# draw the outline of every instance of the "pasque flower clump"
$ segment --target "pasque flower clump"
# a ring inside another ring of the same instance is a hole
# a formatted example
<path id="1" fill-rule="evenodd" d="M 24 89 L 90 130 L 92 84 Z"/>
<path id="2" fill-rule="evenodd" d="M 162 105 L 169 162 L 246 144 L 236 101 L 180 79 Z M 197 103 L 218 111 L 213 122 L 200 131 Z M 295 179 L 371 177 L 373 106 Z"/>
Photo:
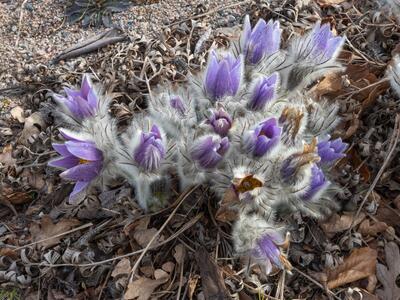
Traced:
<path id="1" fill-rule="evenodd" d="M 88 76 L 84 77 L 80 90 L 65 89 L 65 96 L 54 95 L 61 108 L 65 127 L 61 132 L 66 141 L 62 144 L 54 144 L 54 149 L 62 156 L 50 162 L 50 165 L 65 169 L 61 176 L 76 183 L 69 201 L 74 202 L 91 186 L 100 186 L 112 178 L 124 178 L 134 186 L 136 199 L 143 209 L 151 209 L 163 204 L 162 200 L 168 197 L 171 174 L 178 174 L 181 190 L 196 184 L 209 184 L 219 202 L 228 190 L 233 191 L 239 202 L 234 208 L 240 215 L 233 228 L 234 243 L 238 254 L 243 255 L 264 267 L 268 274 L 273 268 L 290 269 L 290 264 L 283 253 L 287 240 L 285 227 L 279 222 L 286 212 L 299 211 L 312 217 L 321 217 L 336 207 L 331 195 L 335 190 L 330 175 L 330 170 L 338 160 L 344 157 L 347 146 L 340 138 L 333 139 L 328 135 L 337 123 L 337 104 L 314 101 L 306 90 L 309 84 L 328 72 L 341 70 L 341 66 L 335 60 L 345 39 L 334 36 L 328 24 L 316 24 L 309 33 L 293 40 L 287 49 L 281 49 L 281 30 L 278 22 L 260 20 L 253 28 L 246 16 L 240 41 L 233 41 L 229 50 L 210 50 L 207 68 L 195 75 L 190 75 L 187 83 L 179 86 L 165 85 L 152 92 L 148 100 L 148 112 L 134 115 L 131 128 L 119 135 L 115 122 L 108 112 L 110 98 L 98 86 L 94 86 Z"/>

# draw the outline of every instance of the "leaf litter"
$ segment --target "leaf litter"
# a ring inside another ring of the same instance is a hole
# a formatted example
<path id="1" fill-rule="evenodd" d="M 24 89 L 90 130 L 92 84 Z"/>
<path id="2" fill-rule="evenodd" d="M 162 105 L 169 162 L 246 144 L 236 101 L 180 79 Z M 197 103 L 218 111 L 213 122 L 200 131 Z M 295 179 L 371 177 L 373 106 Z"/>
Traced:
<path id="1" fill-rule="evenodd" d="M 194 72 L 205 65 L 208 48 L 227 46 L 244 14 L 249 13 L 253 21 L 259 18 L 279 19 L 286 37 L 303 31 L 317 20 L 334 24 L 339 34 L 346 34 L 348 41 L 341 57 L 346 66 L 342 73 L 332 75 L 328 74 L 310 90 L 322 100 L 339 101 L 342 121 L 335 135 L 345 137 L 352 147 L 348 159 L 341 161 L 334 175 L 342 188 L 339 194 L 340 209 L 329 218 L 316 223 L 296 213 L 286 222 L 294 228 L 288 260 L 303 273 L 285 274 L 284 298 L 325 298 L 332 293 L 340 298 L 356 299 L 361 295 L 366 299 L 398 299 L 399 288 L 396 282 L 399 272 L 396 263 L 399 259 L 400 207 L 400 156 L 394 155 L 360 213 L 356 212 L 389 151 L 389 142 L 395 123 L 395 115 L 400 112 L 399 101 L 383 79 L 386 67 L 400 44 L 399 24 L 386 5 L 371 1 L 360 4 L 354 1 L 316 1 L 250 1 L 239 10 L 229 9 L 227 13 L 219 11 L 212 13 L 200 4 L 192 9 L 197 14 L 208 12 L 205 16 L 160 27 L 157 37 L 129 33 L 129 40 L 99 48 L 93 52 L 73 58 L 64 58 L 57 64 L 49 64 L 51 59 L 75 43 L 57 45 L 57 51 L 29 54 L 22 49 L 18 55 L 27 64 L 12 68 L 12 75 L 3 76 L 6 90 L 0 90 L 0 188 L 2 225 L 0 240 L 0 279 L 2 286 L 11 285 L 23 295 L 20 299 L 117 299 L 183 298 L 202 299 L 215 295 L 244 299 L 260 299 L 275 294 L 281 274 L 265 278 L 256 268 L 247 273 L 243 272 L 244 264 L 235 257 L 230 240 L 230 224 L 237 217 L 229 208 L 238 200 L 228 192 L 221 207 L 216 206 L 206 188 L 192 192 L 142 258 L 138 270 L 132 276 L 132 269 L 139 257 L 174 209 L 176 203 L 171 203 L 164 209 L 154 214 L 144 215 L 133 201 L 129 187 L 117 182 L 108 192 L 95 191 L 75 206 L 65 205 L 65 199 L 71 188 L 68 184 L 61 184 L 52 170 L 46 167 L 47 160 L 52 156 L 50 142 L 60 136 L 51 114 L 48 90 L 59 89 L 62 81 L 75 85 L 83 72 L 93 72 L 116 98 L 110 110 L 118 119 L 119 127 L 127 126 L 134 110 L 145 109 L 144 96 L 148 92 L 147 79 L 152 87 L 165 80 L 184 81 L 189 71 Z M 94 34 L 77 26 L 73 28 L 87 37 Z M 222 24 L 217 20 L 231 18 L 233 23 Z M 317 282 L 310 281 L 309 274 L 317 277 Z M 7 17 L 1 17 L 8 22 L 11 30 L 12 22 Z M 78 228 L 91 222 L 93 226 Z"/>

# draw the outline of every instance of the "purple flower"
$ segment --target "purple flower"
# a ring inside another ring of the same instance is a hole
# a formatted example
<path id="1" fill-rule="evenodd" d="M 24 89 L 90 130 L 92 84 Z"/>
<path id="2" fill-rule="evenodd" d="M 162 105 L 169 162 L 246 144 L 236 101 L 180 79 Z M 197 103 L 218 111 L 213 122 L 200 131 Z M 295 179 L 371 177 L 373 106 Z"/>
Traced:
<path id="1" fill-rule="evenodd" d="M 193 160 L 197 162 L 202 168 L 206 169 L 210 169 L 214 168 L 222 161 L 223 157 L 229 149 L 230 145 L 229 141 L 227 137 L 222 138 L 215 136 L 206 136 L 199 139 L 190 150 L 190 154 Z"/>
<path id="2" fill-rule="evenodd" d="M 278 20 L 274 22 L 271 19 L 267 24 L 263 19 L 259 19 L 252 31 L 250 21 L 248 16 L 246 16 L 244 21 L 244 25 L 243 32 L 241 38 L 241 43 L 243 46 L 243 53 L 246 57 L 246 61 L 250 64 L 257 64 L 265 55 L 269 55 L 274 53 L 278 51 L 280 47 L 280 38 L 281 32 Z"/>
<path id="3" fill-rule="evenodd" d="M 76 90 L 65 88 L 66 97 L 56 94 L 54 95 L 54 99 L 58 102 L 65 105 L 69 110 L 74 117 L 81 119 L 95 115 L 98 107 L 98 98 L 88 75 L 84 75 L 82 82 L 81 88 L 80 90 Z"/>
<path id="4" fill-rule="evenodd" d="M 256 128 L 245 133 L 242 140 L 243 149 L 248 153 L 250 153 L 256 157 L 260 157 L 264 155 L 268 152 L 272 150 L 279 142 L 281 134 L 281 128 L 277 126 L 277 122 L 275 118 L 271 118 L 266 120 L 259 124 Z"/>
<path id="5" fill-rule="evenodd" d="M 277 231 L 269 230 L 261 236 L 257 241 L 255 246 L 252 252 L 252 256 L 258 260 L 262 260 L 264 265 L 265 265 L 268 273 L 272 270 L 272 265 L 273 265 L 283 270 L 286 264 L 286 261 L 281 253 L 279 245 L 281 245 L 284 243 L 284 239 Z"/>
<path id="6" fill-rule="evenodd" d="M 264 77 L 258 80 L 256 84 L 250 99 L 248 106 L 251 110 L 262 110 L 268 102 L 272 101 L 276 96 L 276 91 L 278 79 L 278 73 L 274 73 L 268 77 Z"/>
<path id="7" fill-rule="evenodd" d="M 172 96 L 170 100 L 170 106 L 176 110 L 180 115 L 185 115 L 186 109 L 181 98 L 182 97 L 176 96 Z"/>
<path id="8" fill-rule="evenodd" d="M 329 185 L 329 182 L 327 181 L 323 172 L 317 165 L 313 165 L 311 169 L 311 178 L 309 186 L 306 192 L 302 197 L 303 200 L 311 200 L 318 192 L 322 190 Z"/>
<path id="9" fill-rule="evenodd" d="M 347 149 L 348 145 L 349 144 L 343 143 L 341 138 L 336 138 L 338 139 L 332 140 L 328 139 L 324 141 L 319 142 L 317 145 L 318 149 L 318 155 L 319 155 L 321 159 L 321 163 L 329 164 L 333 162 L 346 156 L 343 152 Z"/>
<path id="10" fill-rule="evenodd" d="M 323 61 L 327 61 L 331 59 L 340 47 L 342 44 L 344 39 L 341 37 L 335 37 L 330 29 L 330 24 L 323 24 L 322 26 L 318 22 L 314 27 L 311 33 L 310 39 L 310 43 L 307 43 L 309 48 L 307 53 L 311 59 L 315 59 Z"/>
<path id="11" fill-rule="evenodd" d="M 210 53 L 208 66 L 207 67 L 204 81 L 204 85 L 205 91 L 207 95 L 211 100 L 215 101 L 219 100 L 225 96 L 234 96 L 237 92 L 239 88 L 240 83 L 242 76 L 242 66 L 241 55 L 236 60 L 232 54 L 228 53 L 219 60 L 215 51 L 211 51 Z"/>
<path id="12" fill-rule="evenodd" d="M 75 138 L 66 141 L 64 144 L 59 144 L 53 143 L 52 147 L 62 156 L 49 162 L 49 166 L 59 167 L 67 170 L 60 174 L 61 177 L 69 180 L 76 181 L 75 187 L 70 195 L 70 201 L 80 192 L 89 185 L 92 180 L 98 176 L 102 168 L 103 162 L 103 156 L 101 151 L 97 148 L 93 142 L 79 140 Z"/>
<path id="13" fill-rule="evenodd" d="M 134 159 L 138 164 L 139 166 L 148 171 L 153 171 L 159 168 L 164 157 L 166 153 L 165 147 L 159 129 L 156 125 L 153 125 L 150 132 L 142 132 L 140 136 L 140 140 L 139 144 L 134 151 Z"/>
<path id="14" fill-rule="evenodd" d="M 217 111 L 213 111 L 206 121 L 207 124 L 211 125 L 215 133 L 219 134 L 221 136 L 226 136 L 228 133 L 232 125 L 232 119 L 228 113 L 224 110 L 221 108 Z"/>

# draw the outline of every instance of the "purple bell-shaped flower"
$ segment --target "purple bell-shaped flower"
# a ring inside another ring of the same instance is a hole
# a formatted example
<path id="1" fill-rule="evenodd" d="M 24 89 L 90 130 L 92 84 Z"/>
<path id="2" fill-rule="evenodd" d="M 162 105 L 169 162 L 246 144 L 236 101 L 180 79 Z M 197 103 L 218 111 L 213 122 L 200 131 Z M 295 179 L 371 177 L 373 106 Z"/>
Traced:
<path id="1" fill-rule="evenodd" d="M 253 155 L 256 157 L 260 157 L 264 155 L 278 145 L 280 139 L 281 133 L 281 128 L 277 125 L 277 121 L 274 117 L 260 123 L 254 130 L 246 131 L 242 139 L 242 146 L 244 151 Z"/>
<path id="2" fill-rule="evenodd" d="M 66 97 L 56 94 L 54 95 L 54 99 L 58 102 L 66 106 L 74 118 L 83 119 L 95 115 L 97 111 L 99 99 L 93 87 L 90 79 L 88 75 L 84 75 L 82 82 L 81 89 L 79 90 L 74 90 L 69 88 L 65 88 Z"/>
<path id="3" fill-rule="evenodd" d="M 140 140 L 139 144 L 134 151 L 134 159 L 138 165 L 142 168 L 147 171 L 155 171 L 160 167 L 161 163 L 165 156 L 166 152 L 164 144 L 159 128 L 154 124 L 149 132 L 142 132 L 140 136 Z"/>
<path id="4" fill-rule="evenodd" d="M 242 76 L 242 60 L 240 55 L 236 60 L 231 53 L 226 53 L 223 57 L 219 59 L 215 51 L 211 50 L 209 57 L 209 62 L 206 70 L 204 82 L 204 88 L 207 96 L 210 100 L 215 101 L 220 100 L 226 96 L 234 96 L 238 91 Z"/>
<path id="5" fill-rule="evenodd" d="M 247 106 L 252 110 L 258 111 L 264 109 L 265 105 L 270 102 L 276 98 L 276 92 L 278 81 L 278 73 L 274 73 L 268 77 L 263 77 L 258 80 L 251 95 L 250 100 Z"/>
<path id="6" fill-rule="evenodd" d="M 317 144 L 318 150 L 318 155 L 319 155 L 321 159 L 320 163 L 330 164 L 346 156 L 343 152 L 347 149 L 348 145 L 349 144 L 343 143 L 341 138 L 338 138 L 334 140 L 329 140 L 329 139 L 322 141 Z"/>
<path id="7" fill-rule="evenodd" d="M 218 136 L 213 136 L 205 136 L 199 139 L 190 150 L 190 154 L 193 160 L 197 162 L 202 168 L 206 169 L 210 169 L 214 168 L 222 161 L 224 156 L 229 149 L 230 145 L 229 141 L 227 137 L 222 138 Z"/>
<path id="8" fill-rule="evenodd" d="M 244 26 L 242 35 L 241 42 L 243 46 L 243 53 L 246 59 L 246 62 L 253 65 L 258 63 L 265 55 L 270 55 L 278 51 L 280 47 L 280 40 L 281 32 L 278 20 L 274 22 L 271 19 L 267 24 L 263 19 L 259 19 L 257 23 L 253 29 L 251 27 L 250 21 L 248 16 L 246 16 L 244 22 Z"/>

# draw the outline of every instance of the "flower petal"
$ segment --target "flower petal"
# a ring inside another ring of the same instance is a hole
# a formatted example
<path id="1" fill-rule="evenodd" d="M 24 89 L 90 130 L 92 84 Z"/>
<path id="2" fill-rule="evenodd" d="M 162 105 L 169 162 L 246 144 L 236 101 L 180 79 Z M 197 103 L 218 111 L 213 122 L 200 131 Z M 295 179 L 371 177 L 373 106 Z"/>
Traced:
<path id="1" fill-rule="evenodd" d="M 77 157 L 78 157 L 85 160 L 94 161 L 99 161 L 103 159 L 103 157 L 102 152 L 98 149 L 97 149 L 93 143 L 83 142 L 68 141 L 64 144 L 67 146 L 68 151 Z"/>
<path id="2" fill-rule="evenodd" d="M 74 198 L 89 185 L 90 182 L 86 181 L 79 181 L 75 184 L 74 188 L 69 197 L 69 203 L 73 204 L 74 202 Z"/>
<path id="3" fill-rule="evenodd" d="M 60 174 L 60 177 L 71 180 L 76 181 L 90 181 L 96 177 L 97 177 L 100 172 L 102 164 L 101 162 L 90 162 L 88 163 L 80 164 L 72 168 L 65 171 Z"/>
<path id="4" fill-rule="evenodd" d="M 48 165 L 54 167 L 58 167 L 68 169 L 74 167 L 79 164 L 79 160 L 77 157 L 70 155 L 72 156 L 63 157 L 49 161 Z"/>

